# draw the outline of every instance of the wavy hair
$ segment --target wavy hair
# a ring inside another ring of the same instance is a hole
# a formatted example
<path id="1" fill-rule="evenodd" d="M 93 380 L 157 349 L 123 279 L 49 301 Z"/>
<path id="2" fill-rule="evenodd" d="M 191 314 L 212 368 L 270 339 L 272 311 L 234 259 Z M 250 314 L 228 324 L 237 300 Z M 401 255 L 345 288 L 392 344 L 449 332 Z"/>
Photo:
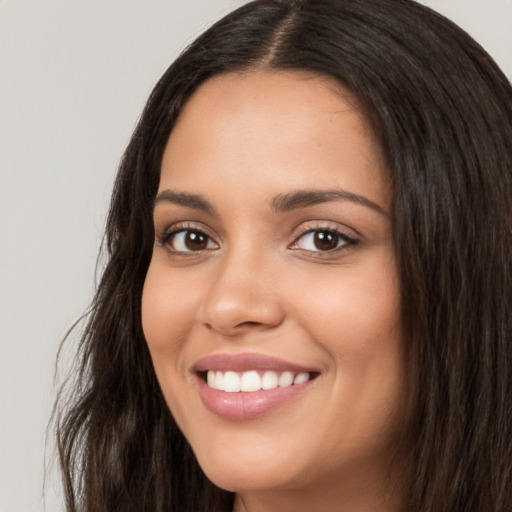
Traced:
<path id="1" fill-rule="evenodd" d="M 228 512 L 233 507 L 233 495 L 214 486 L 203 474 L 190 447 L 173 420 L 159 388 L 141 326 L 141 294 L 154 243 L 152 204 L 157 190 L 164 147 L 184 104 L 202 83 L 219 74 L 254 68 L 304 70 L 329 76 L 357 94 L 368 111 L 385 153 L 394 189 L 393 224 L 403 301 L 403 320 L 408 363 L 408 420 L 403 433 L 403 447 L 408 447 L 403 473 L 404 512 L 504 512 L 512 509 L 512 87 L 488 54 L 458 26 L 413 0 L 259 0 L 244 5 L 212 26 L 183 52 L 155 86 L 122 159 L 114 188 L 105 234 L 106 262 L 89 315 L 85 317 L 78 348 L 79 370 L 59 395 L 55 423 L 68 512 Z"/>

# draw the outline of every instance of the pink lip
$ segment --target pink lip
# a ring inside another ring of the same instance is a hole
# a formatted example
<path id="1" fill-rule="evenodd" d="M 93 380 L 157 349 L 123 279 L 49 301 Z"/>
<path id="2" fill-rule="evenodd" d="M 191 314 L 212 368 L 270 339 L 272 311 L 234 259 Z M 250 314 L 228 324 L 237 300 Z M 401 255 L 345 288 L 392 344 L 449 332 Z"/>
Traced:
<path id="1" fill-rule="evenodd" d="M 227 419 L 236 421 L 253 419 L 270 412 L 298 397 L 314 383 L 316 379 L 310 380 L 301 384 L 296 384 L 286 387 L 250 392 L 241 392 L 233 393 L 221 391 L 211 388 L 206 384 L 201 373 L 208 370 L 225 371 L 229 370 L 239 372 L 254 370 L 265 370 L 301 372 L 320 372 L 271 357 L 252 354 L 247 354 L 236 356 L 222 354 L 204 358 L 198 361 L 193 369 L 197 377 L 199 395 L 204 405 L 212 412 L 218 416 Z"/>
<path id="2" fill-rule="evenodd" d="M 312 368 L 308 368 L 273 357 L 256 354 L 244 354 L 238 355 L 218 354 L 200 359 L 194 366 L 192 371 L 197 372 L 203 372 L 208 370 L 223 371 L 230 371 L 242 372 L 252 370 L 291 371 L 296 373 L 303 372 L 314 372 L 319 373 L 319 371 Z"/>

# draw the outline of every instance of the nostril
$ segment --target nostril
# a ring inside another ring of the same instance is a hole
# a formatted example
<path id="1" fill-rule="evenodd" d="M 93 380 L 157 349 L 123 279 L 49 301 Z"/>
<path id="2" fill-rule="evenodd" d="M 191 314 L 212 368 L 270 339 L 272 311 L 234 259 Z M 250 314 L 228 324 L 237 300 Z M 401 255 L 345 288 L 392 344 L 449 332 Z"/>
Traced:
<path id="1" fill-rule="evenodd" d="M 237 327 L 255 327 L 261 324 L 259 322 L 249 321 L 245 321 L 247 322 L 243 322 L 237 325 Z"/>
<path id="2" fill-rule="evenodd" d="M 265 325 L 260 322 L 252 321 L 244 321 L 246 322 L 241 322 L 234 325 L 231 330 L 232 330 L 231 334 L 234 335 L 239 334 L 239 332 L 248 329 L 253 329 L 263 325 Z M 214 328 L 212 324 L 206 321 L 203 325 L 209 330 L 219 330 Z"/>
<path id="3" fill-rule="evenodd" d="M 217 282 L 207 294 L 197 313 L 197 320 L 210 331 L 214 331 L 224 336 L 237 336 L 246 331 L 273 328 L 281 324 L 285 316 L 281 302 L 274 296 L 256 286 L 241 284 L 238 278 L 234 284 L 230 280 Z"/>

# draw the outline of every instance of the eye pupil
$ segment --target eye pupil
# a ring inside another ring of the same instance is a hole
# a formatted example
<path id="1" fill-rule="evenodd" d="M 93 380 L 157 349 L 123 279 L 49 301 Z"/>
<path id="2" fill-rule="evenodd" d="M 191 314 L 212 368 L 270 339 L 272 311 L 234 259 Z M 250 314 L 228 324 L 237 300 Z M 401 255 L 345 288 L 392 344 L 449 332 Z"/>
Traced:
<path id="1" fill-rule="evenodd" d="M 197 250 L 203 250 L 207 248 L 207 237 L 199 232 L 193 231 L 188 231 L 185 237 L 184 243 L 187 248 L 192 251 Z"/>
<path id="2" fill-rule="evenodd" d="M 324 231 L 317 231 L 314 236 L 314 241 L 315 247 L 319 250 L 325 251 L 335 249 L 338 244 L 338 238 L 337 234 L 330 231 Z"/>

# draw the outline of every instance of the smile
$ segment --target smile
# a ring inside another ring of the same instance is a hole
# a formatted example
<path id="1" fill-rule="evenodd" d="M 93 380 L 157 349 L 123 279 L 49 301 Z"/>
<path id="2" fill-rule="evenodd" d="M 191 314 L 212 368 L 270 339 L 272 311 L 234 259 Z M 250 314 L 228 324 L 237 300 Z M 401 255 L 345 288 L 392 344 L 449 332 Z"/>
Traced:
<path id="1" fill-rule="evenodd" d="M 206 374 L 206 382 L 209 387 L 218 390 L 228 392 L 254 392 L 262 390 L 271 390 L 280 387 L 288 387 L 293 385 L 302 384 L 314 377 L 308 372 L 303 372 L 295 373 L 290 371 L 278 372 L 271 370 L 263 371 L 252 370 L 240 373 L 232 371 L 219 371 L 209 370 Z"/>
<path id="2" fill-rule="evenodd" d="M 304 367 L 266 356 L 252 355 L 231 356 L 227 355 L 218 355 L 202 359 L 194 367 L 199 394 L 203 403 L 209 411 L 222 418 L 230 420 L 249 420 L 268 413 L 298 397 L 310 387 L 319 375 L 318 371 L 311 370 Z"/>

